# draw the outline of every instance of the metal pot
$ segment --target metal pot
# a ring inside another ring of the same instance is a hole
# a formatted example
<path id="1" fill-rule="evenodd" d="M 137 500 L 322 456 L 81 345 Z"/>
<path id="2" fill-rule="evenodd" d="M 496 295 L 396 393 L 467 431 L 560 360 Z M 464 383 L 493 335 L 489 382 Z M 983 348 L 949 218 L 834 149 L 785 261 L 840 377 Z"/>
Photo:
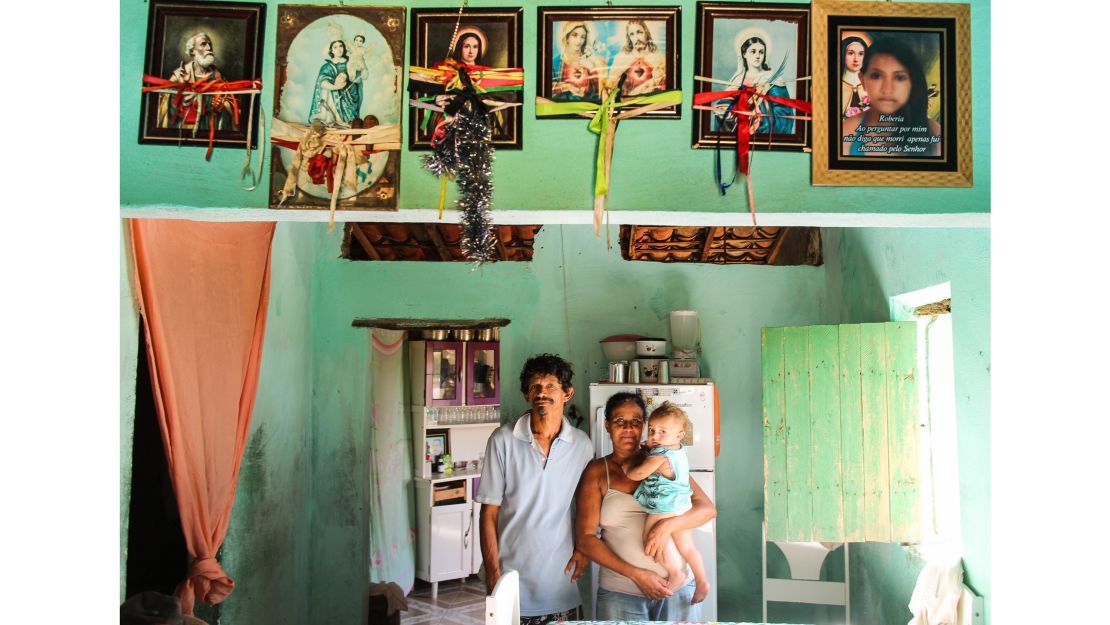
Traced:
<path id="1" fill-rule="evenodd" d="M 442 329 L 424 329 L 421 334 L 422 338 L 426 340 L 431 340 L 440 341 L 447 340 L 448 336 L 448 330 Z"/>
<path id="2" fill-rule="evenodd" d="M 470 341 L 474 339 L 474 335 L 475 331 L 472 329 L 456 329 L 452 331 L 455 340 L 462 341 Z"/>
<path id="3" fill-rule="evenodd" d="M 496 328 L 483 328 L 477 330 L 475 333 L 476 340 L 489 342 L 490 341 L 496 341 Z"/>

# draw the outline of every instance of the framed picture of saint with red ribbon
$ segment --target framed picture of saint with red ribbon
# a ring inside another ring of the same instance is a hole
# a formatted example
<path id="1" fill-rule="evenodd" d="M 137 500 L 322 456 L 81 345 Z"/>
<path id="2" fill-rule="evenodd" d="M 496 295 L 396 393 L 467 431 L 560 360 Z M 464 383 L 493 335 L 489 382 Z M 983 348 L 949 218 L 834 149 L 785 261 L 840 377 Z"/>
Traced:
<path id="1" fill-rule="evenodd" d="M 410 9 L 410 64 L 432 71 L 461 63 L 475 68 L 469 73 L 477 82 L 476 87 L 485 102 L 521 102 L 521 89 L 513 88 L 500 78 L 506 70 L 519 70 L 522 65 L 522 29 L 523 8 L 513 7 L 478 9 L 466 8 L 460 13 L 457 5 L 453 7 Z M 496 149 L 522 149 L 522 112 L 519 106 L 500 109 L 491 114 L 492 142 Z M 410 150 L 430 150 L 432 137 L 444 113 L 428 108 L 417 107 L 411 111 L 408 121 L 408 144 Z M 425 76 L 416 89 L 410 81 L 411 96 L 442 109 L 455 96 L 445 94 L 450 85 L 436 85 L 430 76 Z"/>
<path id="2" fill-rule="evenodd" d="M 813 5 L 814 112 L 813 185 L 972 187 L 970 52 L 970 13 L 968 4 L 940 3 L 868 3 L 816 0 Z"/>
<path id="3" fill-rule="evenodd" d="M 249 136 L 253 147 L 258 141 L 260 86 L 266 5 L 262 3 L 201 2 L 185 0 L 151 0 L 143 81 L 148 87 L 141 96 L 139 143 L 203 146 L 244 149 Z"/>
<path id="4" fill-rule="evenodd" d="M 704 148 L 753 148 L 784 151 L 807 151 L 810 144 L 810 60 L 809 56 L 810 10 L 808 5 L 764 3 L 749 4 L 698 2 L 695 50 L 695 99 L 693 127 L 693 148 Z"/>

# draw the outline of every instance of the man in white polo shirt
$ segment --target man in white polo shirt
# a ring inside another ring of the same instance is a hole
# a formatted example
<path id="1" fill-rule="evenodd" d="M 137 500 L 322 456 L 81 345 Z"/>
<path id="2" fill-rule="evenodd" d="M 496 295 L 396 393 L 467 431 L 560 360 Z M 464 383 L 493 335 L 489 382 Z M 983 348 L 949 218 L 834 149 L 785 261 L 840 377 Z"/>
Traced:
<path id="1" fill-rule="evenodd" d="M 581 601 L 575 580 L 584 572 L 587 560 L 573 549 L 573 498 L 581 473 L 593 455 L 591 442 L 585 433 L 573 427 L 563 415 L 564 406 L 574 394 L 571 365 L 557 355 L 543 354 L 529 358 L 520 374 L 521 390 L 532 409 L 519 418 L 498 428 L 488 439 L 480 484 L 476 499 L 483 504 L 480 515 L 480 538 L 486 576 L 487 592 L 491 592 L 503 571 L 514 570 L 519 572 L 521 625 L 545 624 L 554 620 L 575 620 L 581 618 Z"/>

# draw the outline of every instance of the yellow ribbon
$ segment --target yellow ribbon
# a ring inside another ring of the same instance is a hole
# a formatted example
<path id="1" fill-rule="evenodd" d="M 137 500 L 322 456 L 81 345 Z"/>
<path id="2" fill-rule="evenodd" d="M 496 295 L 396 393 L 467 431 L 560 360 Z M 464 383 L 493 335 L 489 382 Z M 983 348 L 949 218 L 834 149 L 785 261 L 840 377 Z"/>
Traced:
<path id="1" fill-rule="evenodd" d="M 648 112 L 680 104 L 682 99 L 682 90 L 675 90 L 618 101 L 614 100 L 620 91 L 611 90 L 600 104 L 589 102 L 556 102 L 541 97 L 536 100 L 536 117 L 573 114 L 592 118 L 587 130 L 599 136 L 595 168 L 594 209 L 595 235 L 600 239 L 602 218 L 605 213 L 616 127 L 619 121 L 641 115 Z M 621 112 L 613 113 L 617 109 L 626 109 Z"/>

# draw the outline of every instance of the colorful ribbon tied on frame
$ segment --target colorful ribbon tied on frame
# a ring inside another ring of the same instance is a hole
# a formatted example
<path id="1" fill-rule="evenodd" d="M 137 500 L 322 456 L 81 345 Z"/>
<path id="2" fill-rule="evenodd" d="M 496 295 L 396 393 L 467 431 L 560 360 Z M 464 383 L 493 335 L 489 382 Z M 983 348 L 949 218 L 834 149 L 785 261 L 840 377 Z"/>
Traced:
<path id="1" fill-rule="evenodd" d="M 754 225 L 756 225 L 755 205 L 750 176 L 751 139 L 752 129 L 758 128 L 764 119 L 769 119 L 771 128 L 775 119 L 809 119 L 812 112 L 811 103 L 801 100 L 769 95 L 757 85 L 734 89 L 697 93 L 694 97 L 694 109 L 710 110 L 722 120 L 732 117 L 735 121 L 737 172 L 745 178 L 748 195 L 748 201 Z M 715 181 L 721 194 L 732 184 L 723 184 L 720 162 L 719 134 L 715 162 Z M 807 115 L 777 115 L 769 103 L 791 108 Z M 725 105 L 713 105 L 720 101 L 726 101 Z"/>
<path id="2" fill-rule="evenodd" d="M 434 124 L 431 141 L 433 147 L 443 138 L 446 126 L 457 112 L 468 103 L 489 116 L 491 126 L 498 127 L 504 123 L 500 111 L 523 105 L 518 100 L 524 84 L 524 73 L 522 68 L 497 68 L 461 63 L 452 58 L 429 67 L 409 66 L 409 77 L 410 105 L 433 112 L 424 116 L 420 126 L 422 131 L 427 132 L 429 125 Z M 439 213 L 441 219 L 445 201 L 447 176 L 441 178 Z"/>
<path id="3" fill-rule="evenodd" d="M 584 101 L 570 102 L 558 102 L 540 97 L 536 98 L 536 117 L 575 115 L 591 118 L 587 127 L 590 133 L 599 135 L 595 159 L 595 178 L 593 211 L 595 234 L 600 239 L 603 214 L 607 212 L 607 199 L 610 187 L 610 178 L 615 139 L 615 133 L 618 122 L 653 111 L 682 104 L 682 90 L 671 90 L 649 95 L 620 99 L 620 85 L 603 93 L 601 103 Z"/>
<path id="4" fill-rule="evenodd" d="M 159 103 L 158 113 L 161 122 L 170 127 L 174 126 L 191 130 L 194 137 L 203 126 L 207 126 L 208 136 L 208 145 L 205 159 L 210 161 L 215 141 L 215 133 L 223 124 L 224 116 L 229 116 L 235 129 L 239 126 L 240 109 L 236 94 L 250 94 L 251 100 L 249 110 L 252 117 L 255 96 L 261 93 L 262 83 L 260 79 L 250 80 L 228 81 L 221 79 L 202 79 L 187 84 L 144 74 L 142 93 L 158 92 L 166 95 Z M 254 124 L 252 118 L 247 125 Z M 251 144 L 248 139 L 248 151 Z"/>
<path id="5" fill-rule="evenodd" d="M 296 194 L 297 184 L 303 171 L 313 184 L 324 184 L 330 197 L 328 232 L 334 230 L 334 217 L 341 188 L 346 188 L 353 193 L 357 190 L 362 166 L 366 165 L 370 155 L 383 151 L 400 149 L 400 127 L 396 124 L 377 125 L 370 128 L 338 128 L 328 127 L 318 120 L 309 125 L 284 121 L 274 117 L 271 122 L 271 141 L 274 145 L 292 150 L 294 154 L 282 189 L 278 191 L 279 205 Z"/>

